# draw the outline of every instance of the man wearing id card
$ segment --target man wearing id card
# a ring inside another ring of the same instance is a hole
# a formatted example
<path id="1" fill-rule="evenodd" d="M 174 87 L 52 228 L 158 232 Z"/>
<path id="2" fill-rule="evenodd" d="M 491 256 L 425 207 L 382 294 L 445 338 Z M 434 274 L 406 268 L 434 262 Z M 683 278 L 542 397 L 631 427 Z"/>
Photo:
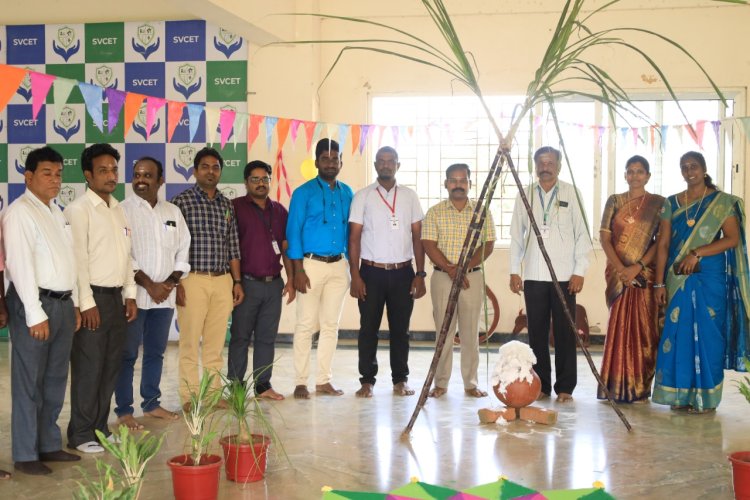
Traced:
<path id="1" fill-rule="evenodd" d="M 356 393 L 357 397 L 372 397 L 378 368 L 377 355 L 378 335 L 385 307 L 388 315 L 391 375 L 394 393 L 403 396 L 413 395 L 414 391 L 408 385 L 409 326 L 414 300 L 425 295 L 424 253 L 421 240 L 422 209 L 417 195 L 412 189 L 396 183 L 396 174 L 400 166 L 397 150 L 387 146 L 378 150 L 374 164 L 377 174 L 377 181 L 359 191 L 353 198 L 349 219 L 349 256 L 352 281 L 349 294 L 357 298 L 361 317 L 358 340 L 360 381 L 361 387 Z M 412 258 L 416 265 L 416 274 L 412 264 Z"/>
<path id="2" fill-rule="evenodd" d="M 282 307 L 282 297 L 287 295 L 287 305 L 296 297 L 293 280 L 293 268 L 286 254 L 287 245 L 286 232 L 288 213 L 283 205 L 268 198 L 272 176 L 272 166 L 262 161 L 256 160 L 247 164 L 243 170 L 247 195 L 233 200 L 237 223 L 240 246 L 242 282 L 245 298 L 233 311 L 228 357 L 228 378 L 240 381 L 244 379 L 248 362 L 248 349 L 252 337 L 253 349 L 253 364 L 252 369 L 256 397 L 281 401 L 285 397 L 272 388 L 271 381 L 275 350 L 275 342 L 278 331 Z M 286 276 L 286 285 L 281 276 L 282 260 Z"/>
<path id="3" fill-rule="evenodd" d="M 554 387 L 558 402 L 570 402 L 577 382 L 576 341 L 555 291 L 550 273 L 544 260 L 519 193 L 516 199 L 511 224 L 510 271 L 510 288 L 513 293 L 524 293 L 528 321 L 529 343 L 537 359 L 534 369 L 541 379 L 541 398 L 549 397 Z M 561 168 L 561 152 L 551 147 L 541 147 L 534 154 L 535 170 L 538 180 L 525 190 L 543 240 L 570 311 L 575 311 L 576 295 L 581 292 L 589 263 L 588 255 L 592 248 L 582 209 L 579 204 L 580 194 L 572 185 L 558 179 Z M 552 386 L 549 346 L 550 318 L 554 334 L 556 382 Z"/>

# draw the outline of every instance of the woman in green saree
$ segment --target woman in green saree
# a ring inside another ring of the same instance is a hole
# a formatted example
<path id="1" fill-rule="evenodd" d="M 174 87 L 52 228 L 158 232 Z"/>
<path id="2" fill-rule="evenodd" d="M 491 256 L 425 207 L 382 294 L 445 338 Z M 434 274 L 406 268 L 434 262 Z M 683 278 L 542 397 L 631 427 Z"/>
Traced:
<path id="1" fill-rule="evenodd" d="M 657 256 L 655 294 L 657 301 L 667 307 L 658 351 L 653 402 L 672 406 L 675 410 L 686 409 L 692 413 L 702 413 L 714 411 L 721 400 L 724 368 L 744 370 L 743 358 L 746 354 L 750 302 L 743 205 L 741 198 L 718 191 L 707 174 L 705 160 L 699 152 L 687 152 L 680 160 L 681 173 L 687 184 L 686 191 L 669 197 L 664 204 L 657 246 Z"/>

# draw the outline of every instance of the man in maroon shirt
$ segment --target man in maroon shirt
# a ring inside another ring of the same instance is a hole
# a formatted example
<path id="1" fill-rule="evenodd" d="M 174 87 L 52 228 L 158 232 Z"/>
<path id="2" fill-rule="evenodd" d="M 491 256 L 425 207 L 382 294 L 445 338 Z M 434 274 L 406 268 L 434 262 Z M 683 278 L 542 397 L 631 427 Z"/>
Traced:
<path id="1" fill-rule="evenodd" d="M 233 310 L 228 359 L 228 378 L 243 380 L 247 369 L 249 343 L 253 337 L 253 373 L 256 395 L 263 398 L 280 400 L 285 398 L 273 389 L 270 382 L 274 357 L 275 339 L 278 332 L 283 296 L 288 295 L 287 304 L 293 301 L 296 293 L 293 284 L 293 269 L 287 255 L 286 229 L 288 213 L 284 206 L 268 198 L 272 171 L 272 167 L 267 163 L 255 160 L 247 164 L 244 170 L 244 175 L 247 195 L 233 200 L 237 222 L 240 244 L 242 284 L 246 299 Z M 286 286 L 281 277 L 282 258 L 287 277 Z"/>

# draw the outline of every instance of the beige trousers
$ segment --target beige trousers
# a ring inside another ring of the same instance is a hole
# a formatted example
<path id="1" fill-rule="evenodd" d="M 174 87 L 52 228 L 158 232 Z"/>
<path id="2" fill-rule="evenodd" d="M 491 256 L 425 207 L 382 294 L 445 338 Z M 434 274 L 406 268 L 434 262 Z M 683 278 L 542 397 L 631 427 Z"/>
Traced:
<path id="1" fill-rule="evenodd" d="M 224 366 L 222 354 L 226 337 L 228 319 L 233 309 L 232 278 L 229 273 L 221 276 L 210 276 L 190 273 L 181 283 L 185 291 L 185 307 L 177 306 L 177 314 L 179 330 L 179 357 L 180 397 L 183 404 L 189 400 L 189 392 L 188 387 L 197 389 L 199 382 L 199 356 L 201 368 L 216 372 L 213 386 L 217 388 L 222 384 L 219 373 Z"/>
<path id="2" fill-rule="evenodd" d="M 293 339 L 293 354 L 295 373 L 295 385 L 307 385 L 310 366 L 310 359 L 313 333 L 320 331 L 317 348 L 318 371 L 316 377 L 316 385 L 329 383 L 332 376 L 332 361 L 337 346 L 339 323 L 343 307 L 343 302 L 350 285 L 350 275 L 347 259 L 342 259 L 332 264 L 304 258 L 304 269 L 310 281 L 311 288 L 304 294 L 298 293 L 296 297 L 297 322 Z"/>
<path id="3" fill-rule="evenodd" d="M 439 361 L 436 372 L 434 385 L 443 388 L 447 388 L 451 377 L 453 356 L 453 339 L 458 324 L 460 343 L 461 372 L 465 390 L 477 388 L 478 380 L 479 354 L 478 332 L 483 294 L 483 280 L 480 272 L 466 274 L 470 285 L 468 289 L 462 289 L 458 297 L 458 302 Z M 440 332 L 445 314 L 452 282 L 448 274 L 437 270 L 432 273 L 430 287 L 436 335 Z"/>

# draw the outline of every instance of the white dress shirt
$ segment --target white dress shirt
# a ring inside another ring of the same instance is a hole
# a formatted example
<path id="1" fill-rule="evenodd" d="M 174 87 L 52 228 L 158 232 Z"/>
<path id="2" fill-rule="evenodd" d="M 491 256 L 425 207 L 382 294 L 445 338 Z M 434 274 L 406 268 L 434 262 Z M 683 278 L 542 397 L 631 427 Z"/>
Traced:
<path id="1" fill-rule="evenodd" d="M 361 241 L 361 259 L 390 264 L 406 262 L 414 258 L 411 224 L 422 221 L 424 217 L 418 196 L 412 189 L 396 184 L 389 192 L 376 181 L 355 194 L 350 209 L 349 222 L 363 225 Z M 398 224 L 393 224 L 391 208 L 393 207 Z"/>
<path id="2" fill-rule="evenodd" d="M 177 205 L 159 199 L 153 208 L 149 202 L 134 194 L 126 198 L 121 205 L 132 230 L 131 237 L 132 246 L 133 268 L 142 271 L 154 282 L 163 282 L 175 271 L 181 271 L 184 275 L 191 270 L 188 260 L 191 237 L 183 216 Z M 176 291 L 172 291 L 167 300 L 159 304 L 155 303 L 144 287 L 137 286 L 136 302 L 139 309 L 164 308 L 174 308 Z"/>
<path id="3" fill-rule="evenodd" d="M 584 276 L 589 264 L 588 255 L 592 248 L 591 242 L 574 187 L 566 182 L 558 181 L 557 185 L 545 193 L 536 182 L 527 188 L 526 193 L 535 218 L 540 228 L 544 225 L 544 207 L 548 207 L 547 224 L 549 237 L 543 240 L 559 282 L 564 282 L 569 280 L 572 275 Z M 524 280 L 541 281 L 552 281 L 551 277 L 530 224 L 529 218 L 519 194 L 516 198 L 511 224 L 510 273 L 521 275 Z"/>
<path id="4" fill-rule="evenodd" d="M 130 253 L 131 244 L 130 229 L 121 206 L 114 196 L 110 196 L 109 204 L 88 188 L 86 193 L 69 204 L 64 211 L 64 215 L 72 227 L 74 250 L 77 267 L 78 289 L 80 310 L 85 311 L 96 306 L 90 285 L 105 287 L 123 287 L 123 299 L 136 299 L 136 289 Z"/>
<path id="5" fill-rule="evenodd" d="M 60 292 L 72 291 L 73 304 L 77 305 L 76 269 L 71 228 L 65 219 L 60 208 L 52 201 L 46 205 L 35 195 L 28 190 L 11 205 L 3 217 L 3 227 L 8 277 L 13 284 L 24 306 L 27 327 L 33 326 L 48 319 L 39 298 L 39 288 Z"/>

